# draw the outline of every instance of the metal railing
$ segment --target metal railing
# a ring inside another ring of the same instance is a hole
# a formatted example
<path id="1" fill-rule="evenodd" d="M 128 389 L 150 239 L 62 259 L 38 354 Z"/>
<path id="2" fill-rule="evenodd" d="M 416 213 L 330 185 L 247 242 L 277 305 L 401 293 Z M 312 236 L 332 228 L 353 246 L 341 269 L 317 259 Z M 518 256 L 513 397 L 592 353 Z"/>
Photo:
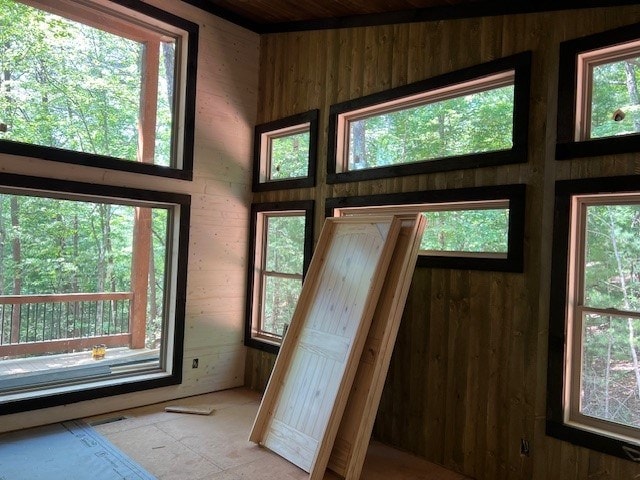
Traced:
<path id="1" fill-rule="evenodd" d="M 65 353 L 90 347 L 95 344 L 104 344 L 108 346 L 129 346 L 131 339 L 130 321 L 133 292 L 116 292 L 114 293 L 90 293 L 0 296 L 0 357 L 35 354 L 54 353 Z"/>

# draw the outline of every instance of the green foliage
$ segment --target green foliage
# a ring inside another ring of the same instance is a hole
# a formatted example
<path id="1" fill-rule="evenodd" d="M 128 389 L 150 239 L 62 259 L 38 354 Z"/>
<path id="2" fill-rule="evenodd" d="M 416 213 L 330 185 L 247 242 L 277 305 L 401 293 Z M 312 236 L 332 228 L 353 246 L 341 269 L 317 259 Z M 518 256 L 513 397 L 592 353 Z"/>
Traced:
<path id="1" fill-rule="evenodd" d="M 309 150 L 309 144 L 310 136 L 309 131 L 271 139 L 271 163 L 270 180 L 279 180 L 293 178 L 299 178 L 308 176 Z"/>
<path id="2" fill-rule="evenodd" d="M 513 107 L 513 86 L 507 86 L 378 115 L 351 122 L 349 145 L 349 169 L 353 170 L 409 163 L 467 154 L 508 149 L 512 147 Z"/>
<path id="3" fill-rule="evenodd" d="M 4 139 L 109 156 L 133 161 L 137 160 L 138 144 L 138 120 L 140 109 L 142 63 L 145 48 L 143 44 L 94 28 L 56 16 L 11 0 L 0 0 L 0 104 L 0 120 L 8 125 L 8 131 L 0 135 Z M 156 149 L 156 163 L 169 166 L 171 150 L 171 99 L 173 92 L 168 90 L 172 84 L 167 75 L 167 68 L 173 76 L 172 59 L 164 66 L 165 56 L 161 58 Z"/>
<path id="4" fill-rule="evenodd" d="M 640 132 L 640 106 L 638 100 L 638 82 L 640 78 L 640 57 L 637 58 L 609 63 L 594 67 L 593 72 L 592 110 L 590 138 L 598 138 L 617 135 L 622 135 Z M 614 113 L 620 110 L 624 113 L 624 118 L 614 119 Z"/>
<path id="5" fill-rule="evenodd" d="M 640 402 L 633 355 L 637 350 L 640 340 L 640 320 L 621 316 L 593 314 L 585 315 L 583 329 L 582 395 L 581 410 L 585 414 L 621 423 L 640 427 Z M 595 205 L 587 207 L 587 221 L 584 286 L 584 304 L 586 308 L 614 309 L 632 312 L 640 312 L 640 205 Z"/>
<path id="6" fill-rule="evenodd" d="M 421 241 L 420 250 L 457 252 L 481 252 L 504 253 L 508 252 L 508 233 L 509 209 L 496 209 L 452 210 L 423 212 L 423 214 L 427 219 L 427 225 Z"/>
<path id="7" fill-rule="evenodd" d="M 281 336 L 285 325 L 290 323 L 302 285 L 302 279 L 304 255 L 304 239 L 305 219 L 304 215 L 287 216 L 268 215 L 267 220 L 267 237 L 264 285 L 264 292 L 262 310 L 262 319 L 261 330 Z M 288 274 L 288 276 L 281 276 L 277 274 Z"/>
<path id="8" fill-rule="evenodd" d="M 135 206 L 54 199 L 43 197 L 0 194 L 0 295 L 28 295 L 107 292 L 127 292 L 131 290 L 131 260 L 134 231 Z M 70 304 L 22 306 L 21 341 L 37 339 L 65 338 L 65 334 L 77 336 L 128 331 L 129 307 L 109 302 L 83 302 L 70 309 Z M 155 208 L 152 213 L 153 278 L 149 286 L 149 297 L 155 296 L 156 301 L 148 304 L 147 330 L 150 342 L 161 337 L 166 261 L 167 210 Z M 0 334 L 5 342 L 9 337 L 11 309 L 2 310 L 4 328 Z M 66 326 L 52 326 L 62 319 Z"/>

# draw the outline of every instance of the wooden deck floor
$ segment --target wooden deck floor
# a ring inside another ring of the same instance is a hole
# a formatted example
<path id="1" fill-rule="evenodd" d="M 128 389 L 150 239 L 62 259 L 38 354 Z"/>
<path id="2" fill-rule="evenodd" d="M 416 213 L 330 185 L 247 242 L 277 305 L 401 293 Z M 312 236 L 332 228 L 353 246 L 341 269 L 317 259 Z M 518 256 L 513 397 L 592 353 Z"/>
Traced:
<path id="1" fill-rule="evenodd" d="M 242 479 L 259 480 L 291 480 L 308 478 L 308 474 L 277 455 L 248 441 L 248 436 L 260 402 L 260 394 L 244 389 L 234 389 L 87 419 L 101 433 L 128 455 L 161 480 L 238 480 Z M 435 480 L 460 480 L 468 478 L 418 458 L 373 441 L 369 448 L 362 476 L 362 480 L 390 480 L 394 479 Z M 210 416 L 164 412 L 166 405 L 188 406 L 211 405 L 216 409 Z M 334 480 L 340 478 L 329 472 L 324 478 Z"/>
<path id="2" fill-rule="evenodd" d="M 133 350 L 127 347 L 108 348 L 105 358 L 100 360 L 93 360 L 91 351 L 87 351 L 52 355 L 43 355 L 25 358 L 11 359 L 0 359 L 0 378 L 14 378 L 22 376 L 35 375 L 42 376 L 49 372 L 57 372 L 67 369 L 79 369 L 83 367 L 95 367 L 99 365 L 114 365 L 132 361 L 145 361 L 157 358 L 158 350 L 140 349 Z"/>

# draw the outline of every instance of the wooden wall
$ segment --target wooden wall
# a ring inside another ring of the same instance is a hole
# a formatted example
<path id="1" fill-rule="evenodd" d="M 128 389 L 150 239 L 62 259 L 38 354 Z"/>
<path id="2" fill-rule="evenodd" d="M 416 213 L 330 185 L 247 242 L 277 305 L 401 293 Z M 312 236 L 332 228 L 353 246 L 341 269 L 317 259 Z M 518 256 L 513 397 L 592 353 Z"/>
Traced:
<path id="1" fill-rule="evenodd" d="M 196 107 L 194 177 L 192 182 L 48 162 L 42 160 L 0 155 L 0 171 L 40 176 L 46 175 L 61 179 L 179 192 L 192 195 L 188 274 L 183 381 L 182 385 L 18 414 L 1 416 L 0 431 L 9 430 L 85 416 L 243 385 L 246 353 L 243 344 L 244 301 L 251 180 L 251 145 L 256 116 L 258 88 L 259 36 L 188 5 L 172 0 L 150 0 L 149 3 L 200 24 Z M 192 358 L 199 358 L 199 369 L 191 369 Z"/>
<path id="2" fill-rule="evenodd" d="M 526 211 L 525 272 L 521 274 L 439 269 L 416 270 L 374 431 L 377 438 L 478 479 L 628 479 L 640 477 L 640 466 L 552 439 L 544 434 L 546 391 L 547 333 L 553 191 L 555 179 L 639 173 L 640 157 L 632 155 L 558 162 L 554 158 L 558 49 L 560 41 L 640 21 L 640 6 L 466 19 L 360 28 L 263 35 L 261 42 L 258 124 L 319 107 L 320 111 L 318 186 L 314 188 L 254 194 L 254 201 L 316 200 L 316 228 L 320 229 L 326 197 L 521 183 L 528 184 Z M 457 171 L 338 185 L 326 185 L 327 124 L 329 105 L 524 51 L 533 50 L 529 160 L 526 164 Z M 273 356 L 249 349 L 245 385 L 263 389 L 273 364 Z M 521 441 L 529 442 L 530 454 L 521 454 Z"/>

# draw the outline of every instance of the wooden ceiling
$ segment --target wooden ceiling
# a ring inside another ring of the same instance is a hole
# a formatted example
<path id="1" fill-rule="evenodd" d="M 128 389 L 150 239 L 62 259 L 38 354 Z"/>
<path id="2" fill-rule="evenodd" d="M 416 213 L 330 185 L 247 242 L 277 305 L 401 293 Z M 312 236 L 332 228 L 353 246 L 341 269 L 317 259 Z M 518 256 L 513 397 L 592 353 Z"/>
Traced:
<path id="1" fill-rule="evenodd" d="M 266 33 L 361 26 L 473 17 L 579 8 L 604 7 L 635 4 L 638 0 L 585 0 L 578 2 L 571 0 L 541 0 L 537 1 L 517 0 L 185 0 L 186 2 L 258 33 Z"/>

